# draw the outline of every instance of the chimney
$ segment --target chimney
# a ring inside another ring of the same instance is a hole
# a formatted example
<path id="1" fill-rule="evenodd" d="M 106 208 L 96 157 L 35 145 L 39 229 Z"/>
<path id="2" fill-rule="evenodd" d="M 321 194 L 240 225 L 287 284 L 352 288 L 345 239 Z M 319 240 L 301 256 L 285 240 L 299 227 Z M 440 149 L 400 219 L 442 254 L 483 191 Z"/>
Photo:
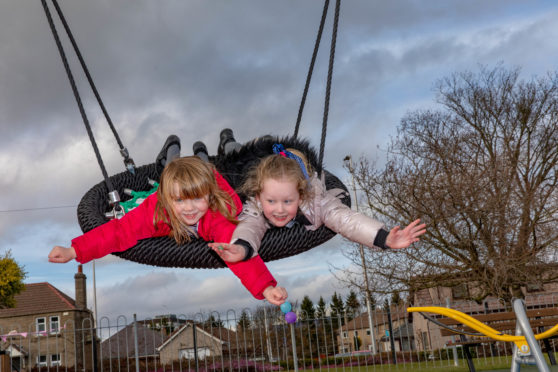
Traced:
<path id="1" fill-rule="evenodd" d="M 86 277 L 84 273 L 83 275 L 82 265 L 78 265 L 78 272 L 74 275 L 75 281 L 75 302 L 77 310 L 86 310 L 87 306 L 86 289 Z"/>

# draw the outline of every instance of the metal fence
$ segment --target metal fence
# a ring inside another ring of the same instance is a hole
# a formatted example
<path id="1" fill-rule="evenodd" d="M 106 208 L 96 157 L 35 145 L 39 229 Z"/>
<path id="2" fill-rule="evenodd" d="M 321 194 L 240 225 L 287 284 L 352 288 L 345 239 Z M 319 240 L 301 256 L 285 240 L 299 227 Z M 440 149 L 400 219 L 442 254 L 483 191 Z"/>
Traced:
<path id="1" fill-rule="evenodd" d="M 288 324 L 277 307 L 268 306 L 252 310 L 200 313 L 189 316 L 168 314 L 149 319 L 138 319 L 134 316 L 121 316 L 112 320 L 105 317 L 99 319 L 97 328 L 88 321 L 78 324 L 64 323 L 48 331 L 37 331 L 36 326 L 23 331 L 17 324 L 0 331 L 2 356 L 0 371 L 127 371 L 221 371 L 244 370 L 249 371 L 282 370 L 319 370 L 336 367 L 346 369 L 371 367 L 371 370 L 391 370 L 395 364 L 410 371 L 419 367 L 425 370 L 443 371 L 458 364 L 467 371 L 461 348 L 446 346 L 451 339 L 441 337 L 438 347 L 432 342 L 439 332 L 436 324 L 426 321 L 426 334 L 423 328 L 417 327 L 420 315 L 406 313 L 406 306 L 396 306 L 367 313 L 330 316 L 298 313 L 297 323 Z M 511 345 L 502 343 L 476 345 L 473 349 L 477 370 L 507 362 L 512 352 Z M 478 311 L 497 311 L 495 302 L 487 305 L 465 304 Z M 556 353 L 556 344 L 551 342 L 552 353 Z M 451 306 L 464 308 L 464 304 L 455 303 Z"/>

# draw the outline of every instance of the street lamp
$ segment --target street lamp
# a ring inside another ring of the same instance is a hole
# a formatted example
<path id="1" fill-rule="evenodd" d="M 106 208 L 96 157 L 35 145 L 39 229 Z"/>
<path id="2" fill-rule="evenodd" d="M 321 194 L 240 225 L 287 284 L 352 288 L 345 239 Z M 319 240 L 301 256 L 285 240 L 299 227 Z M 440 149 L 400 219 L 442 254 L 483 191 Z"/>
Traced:
<path id="1" fill-rule="evenodd" d="M 375 354 L 377 353 L 376 346 L 372 313 L 371 305 L 370 301 L 371 297 L 371 294 L 365 260 L 364 248 L 362 244 L 359 244 L 359 248 L 361 259 L 362 265 L 365 284 L 366 299 L 366 303 L 368 315 L 369 327 L 371 337 L 372 353 Z M 356 188 L 354 176 L 354 170 L 352 162 L 352 157 L 348 154 L 344 159 L 345 165 L 349 170 L 351 174 L 352 185 L 354 196 L 355 208 L 358 213 L 359 207 L 358 209 L 359 204 L 358 204 Z"/>

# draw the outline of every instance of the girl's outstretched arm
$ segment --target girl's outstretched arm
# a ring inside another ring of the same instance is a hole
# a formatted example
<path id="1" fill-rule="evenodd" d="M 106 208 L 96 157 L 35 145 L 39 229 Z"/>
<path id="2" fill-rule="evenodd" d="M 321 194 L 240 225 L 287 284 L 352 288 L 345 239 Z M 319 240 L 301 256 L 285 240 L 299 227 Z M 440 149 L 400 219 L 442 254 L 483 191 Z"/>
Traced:
<path id="1" fill-rule="evenodd" d="M 408 226 L 401 230 L 399 226 L 392 228 L 388 235 L 386 239 L 386 244 L 389 248 L 394 249 L 399 249 L 406 248 L 412 244 L 419 241 L 419 236 L 426 232 L 426 224 L 419 224 L 421 219 L 417 219 L 409 224 Z"/>
<path id="2" fill-rule="evenodd" d="M 279 306 L 285 302 L 288 296 L 286 289 L 282 287 L 276 286 L 277 287 L 269 286 L 263 291 L 263 295 L 268 302 L 275 305 Z"/>
<path id="3" fill-rule="evenodd" d="M 208 245 L 212 250 L 218 254 L 223 261 L 233 263 L 243 261 L 246 257 L 246 250 L 243 246 L 238 244 L 216 243 L 208 243 Z"/>
<path id="4" fill-rule="evenodd" d="M 248 260 L 234 263 L 224 261 L 229 268 L 241 281 L 241 282 L 252 295 L 257 299 L 265 299 L 263 293 L 269 286 L 273 287 L 277 286 L 277 282 L 272 276 L 264 262 L 260 256 L 256 255 Z"/>
<path id="5" fill-rule="evenodd" d="M 65 263 L 70 261 L 76 258 L 76 253 L 73 247 L 68 248 L 60 246 L 55 246 L 51 251 L 48 256 L 49 262 L 60 263 Z"/>

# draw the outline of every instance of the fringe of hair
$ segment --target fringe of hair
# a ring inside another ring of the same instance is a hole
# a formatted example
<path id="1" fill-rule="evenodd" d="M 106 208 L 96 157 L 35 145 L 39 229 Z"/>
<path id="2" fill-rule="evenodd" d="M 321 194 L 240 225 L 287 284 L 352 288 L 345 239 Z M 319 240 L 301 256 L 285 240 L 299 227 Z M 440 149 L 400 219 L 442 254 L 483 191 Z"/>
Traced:
<path id="1" fill-rule="evenodd" d="M 236 217 L 237 210 L 231 195 L 217 185 L 213 166 L 194 156 L 176 159 L 167 164 L 161 175 L 158 191 L 158 199 L 153 220 L 155 226 L 160 222 L 167 223 L 172 228 L 169 234 L 179 245 L 191 241 L 192 236 L 198 236 L 194 228 L 183 223 L 174 213 L 172 206 L 172 201 L 175 196 L 187 199 L 200 198 L 208 196 L 209 210 L 220 213 L 231 223 L 238 224 Z M 175 183 L 179 185 L 180 195 L 173 195 Z"/>
<path id="2" fill-rule="evenodd" d="M 249 197 L 254 197 L 259 195 L 262 191 L 265 180 L 270 179 L 281 180 L 285 179 L 295 183 L 301 199 L 303 202 L 311 198 L 308 181 L 305 177 L 298 163 L 294 160 L 277 154 L 278 155 L 270 155 L 260 160 L 260 162 L 249 170 L 246 180 L 238 191 L 245 194 Z M 294 149 L 287 149 L 294 153 L 302 159 L 306 167 L 308 173 L 310 176 L 312 171 L 304 155 L 300 152 Z"/>

